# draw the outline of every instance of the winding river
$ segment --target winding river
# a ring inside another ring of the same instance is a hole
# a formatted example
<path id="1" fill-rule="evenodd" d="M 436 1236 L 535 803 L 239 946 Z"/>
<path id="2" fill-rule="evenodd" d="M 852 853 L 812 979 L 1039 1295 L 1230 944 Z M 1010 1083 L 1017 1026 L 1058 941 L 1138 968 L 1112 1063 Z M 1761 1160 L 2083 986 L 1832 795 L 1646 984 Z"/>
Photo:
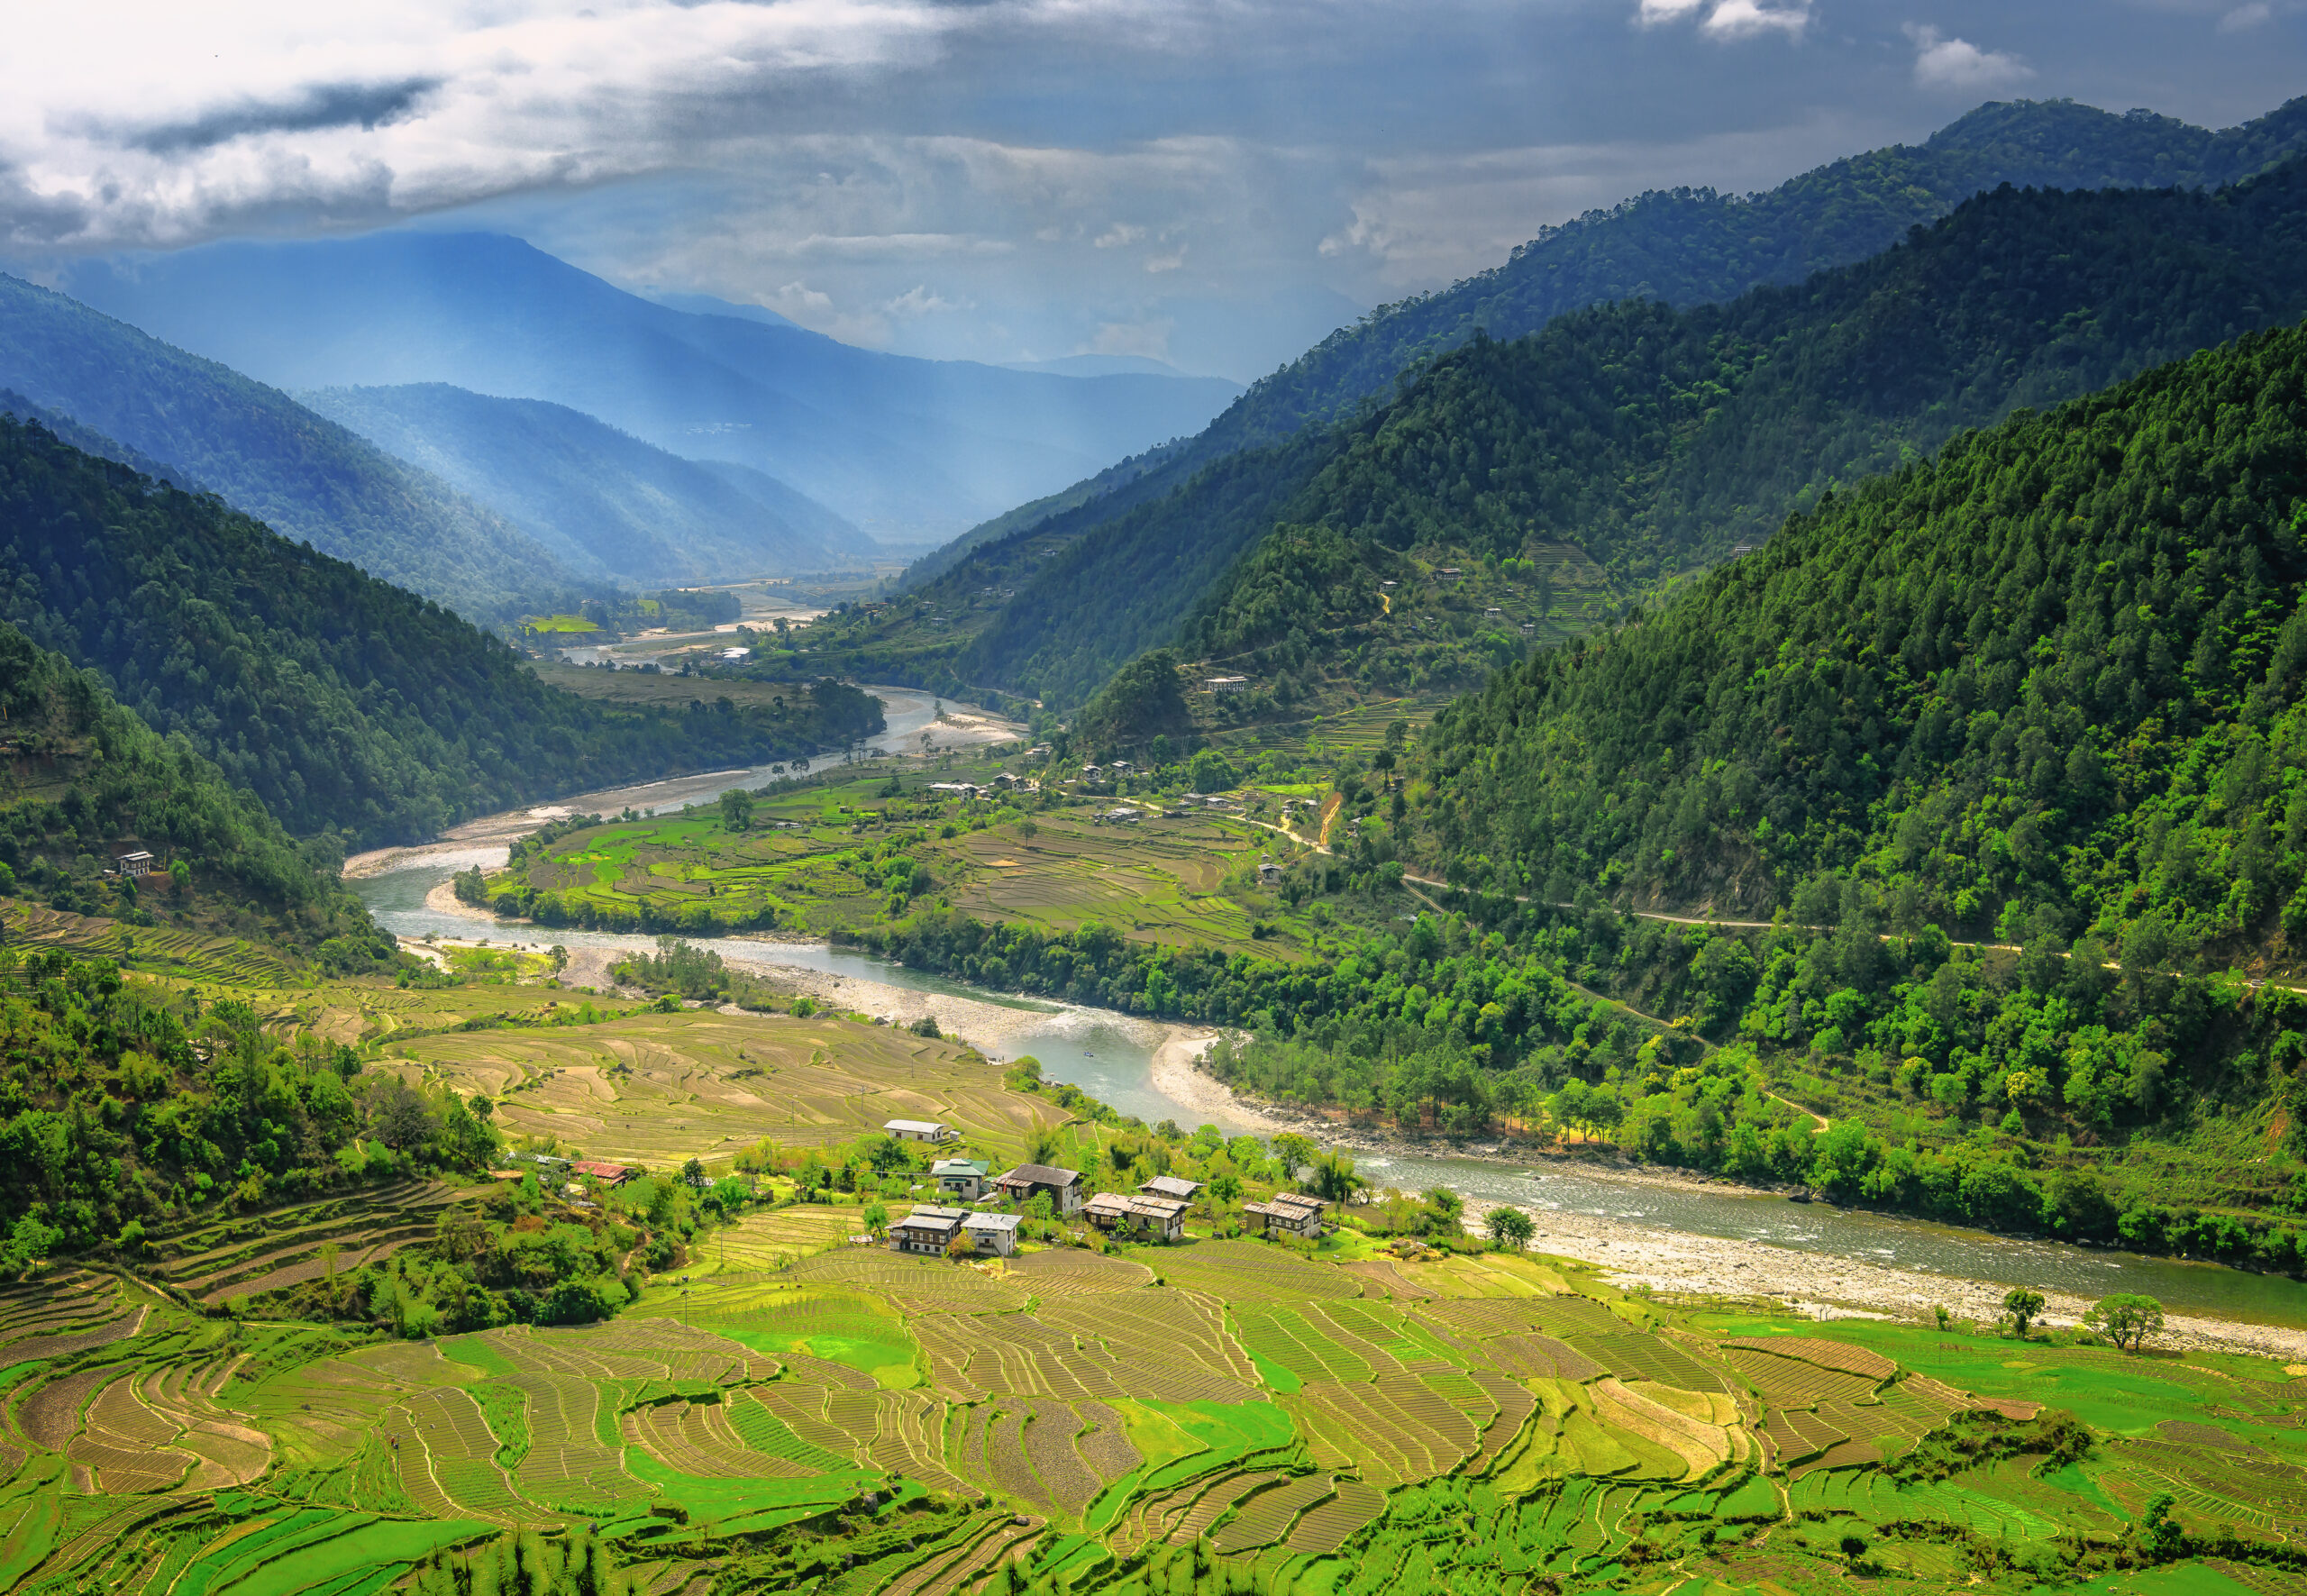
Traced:
<path id="1" fill-rule="evenodd" d="M 1472 1198 L 1691 1236 L 1758 1243 L 1825 1258 L 2096 1297 L 2116 1289 L 2148 1292 L 2173 1310 L 2217 1318 L 2307 1329 L 2307 1284 L 2209 1264 L 2004 1236 L 1702 1184 L 1662 1184 L 1569 1165 L 1529 1166 L 1464 1158 L 1400 1154 L 1359 1156 L 1358 1169 L 1377 1184 L 1412 1192 L 1444 1185 Z M 864 953 L 825 946 L 727 937 L 697 942 L 747 965 L 783 965 L 1008 1008 L 1025 1018 L 1006 1045 L 1040 1058 L 1050 1079 L 1071 1082 L 1126 1114 L 1192 1125 L 1203 1117 L 1156 1087 L 1145 1030 L 1105 1012 L 998 993 L 907 969 Z M 351 881 L 381 925 L 406 939 L 470 937 L 477 922 L 427 907 L 427 896 L 459 868 L 502 864 L 511 827 L 379 860 Z M 769 772 L 724 773 L 570 800 L 579 809 L 673 807 L 738 783 L 766 784 Z M 931 707 L 922 694 L 891 704 L 890 730 L 877 741 L 893 752 L 929 723 Z M 562 929 L 549 938 L 566 946 L 654 952 L 652 936 Z M 508 927 L 510 940 L 543 942 L 547 933 Z"/>

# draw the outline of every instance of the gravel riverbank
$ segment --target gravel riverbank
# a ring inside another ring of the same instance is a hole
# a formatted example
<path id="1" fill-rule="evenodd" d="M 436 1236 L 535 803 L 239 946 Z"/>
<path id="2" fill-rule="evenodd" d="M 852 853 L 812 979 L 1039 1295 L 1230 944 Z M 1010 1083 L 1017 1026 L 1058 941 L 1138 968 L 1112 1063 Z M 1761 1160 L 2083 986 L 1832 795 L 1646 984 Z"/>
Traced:
<path id="1" fill-rule="evenodd" d="M 1973 1324 L 1992 1324 L 2000 1315 L 2004 1286 L 1811 1254 L 1753 1242 L 1665 1231 L 1587 1215 L 1525 1208 L 1537 1226 L 1531 1250 L 1598 1265 L 1610 1282 L 1625 1289 L 1646 1288 L 1664 1295 L 1752 1300 L 1820 1318 L 1877 1317 L 1932 1322 L 1937 1306 Z M 2307 1331 L 2170 1313 L 2157 1345 L 2267 1355 L 2291 1362 L 2307 1361 Z M 2041 1323 L 2054 1327 L 2078 1326 L 2092 1303 L 2084 1298 L 2050 1290 Z M 1466 1227 L 1479 1235 L 1486 1213 L 1502 1205 L 1475 1200 L 1467 1203 Z"/>

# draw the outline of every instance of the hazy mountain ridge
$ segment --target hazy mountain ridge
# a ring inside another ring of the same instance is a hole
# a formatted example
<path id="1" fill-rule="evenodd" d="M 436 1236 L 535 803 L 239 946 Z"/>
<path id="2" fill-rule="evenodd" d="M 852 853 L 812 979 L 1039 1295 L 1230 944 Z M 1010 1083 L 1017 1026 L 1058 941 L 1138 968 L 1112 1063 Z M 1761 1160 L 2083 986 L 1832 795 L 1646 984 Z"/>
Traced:
<path id="1" fill-rule="evenodd" d="M 576 579 L 535 540 L 438 480 L 273 389 L 218 363 L 186 352 L 63 296 L 0 275 L 0 385 L 142 455 L 175 466 L 278 530 L 378 576 L 479 617 L 497 618 L 574 590 Z"/>
<path id="2" fill-rule="evenodd" d="M 511 238 L 487 234 L 394 233 L 300 243 L 220 243 L 162 256 L 82 263 L 64 275 L 68 292 L 173 340 L 291 389 L 442 382 L 489 396 L 543 399 L 573 407 L 679 456 L 731 461 L 768 473 L 880 535 L 944 535 L 1202 425 L 1239 391 L 1224 380 L 1135 375 L 1071 377 L 875 353 L 770 318 L 692 313 L 636 296 Z"/>
<path id="3" fill-rule="evenodd" d="M 542 400 L 493 398 L 442 383 L 388 388 L 330 388 L 301 394 L 304 403 L 399 457 L 432 472 L 530 534 L 579 576 L 643 588 L 825 570 L 871 554 L 875 546 L 852 523 L 772 478 L 745 469 L 683 460 L 575 410 Z"/>

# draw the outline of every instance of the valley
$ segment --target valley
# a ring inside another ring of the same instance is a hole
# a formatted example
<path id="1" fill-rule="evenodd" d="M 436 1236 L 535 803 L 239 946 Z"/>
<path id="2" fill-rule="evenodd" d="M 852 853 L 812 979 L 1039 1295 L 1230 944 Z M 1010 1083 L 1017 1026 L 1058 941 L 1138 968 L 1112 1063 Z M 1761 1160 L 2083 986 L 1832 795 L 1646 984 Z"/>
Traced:
<path id="1" fill-rule="evenodd" d="M 682 288 L 712 252 L 669 231 L 652 287 L 500 231 L 519 208 L 449 206 L 447 224 L 195 229 L 157 251 L 63 255 L 0 281 L 0 1593 L 148 1596 L 1819 1596 L 1898 1589 L 2297 1596 L 2307 1566 L 2307 100 L 2220 131 L 2061 99 L 2002 103 L 1743 196 L 1682 186 L 1556 223 L 1471 276 L 1375 307 L 1249 388 L 1158 359 L 1224 264 L 1211 233 L 1087 217 L 1091 178 L 1046 164 L 1002 202 L 1081 209 L 1032 236 L 1127 280 L 1070 355 L 1024 344 L 1022 307 L 929 288 L 1022 245 L 998 205 L 958 231 L 835 236 L 877 203 L 826 143 L 806 242 L 758 259 L 757 304 Z M 1803 28 L 1707 4 L 1637 18 L 1646 50 L 1678 36 Z M 430 81 L 348 112 L 351 142 L 431 117 Z M 809 284 L 862 277 L 907 274 L 853 317 Z M 142 134 L 147 156 L 254 137 L 221 123 Z M 1313 258 L 1398 247 L 1359 221 Z M 613 208 L 652 179 L 588 175 Z"/>

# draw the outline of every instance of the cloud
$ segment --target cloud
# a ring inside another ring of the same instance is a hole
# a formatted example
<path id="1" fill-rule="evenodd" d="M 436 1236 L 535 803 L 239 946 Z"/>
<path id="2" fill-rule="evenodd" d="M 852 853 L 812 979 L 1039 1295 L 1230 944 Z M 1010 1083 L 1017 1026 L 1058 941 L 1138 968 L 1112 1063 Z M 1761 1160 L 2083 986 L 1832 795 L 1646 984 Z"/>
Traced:
<path id="1" fill-rule="evenodd" d="M 1659 185 L 1654 174 L 1673 172 L 1674 182 L 1742 193 L 1774 186 L 1786 177 L 1865 144 L 1875 135 L 1840 116 L 1811 116 L 1784 125 L 1676 141 L 1547 144 L 1448 155 L 1401 158 L 1369 163 L 1363 184 L 1350 200 L 1351 220 L 1323 235 L 1317 251 L 1324 260 L 1366 260 L 1385 288 L 1397 291 L 1464 276 L 1498 262 L 1546 223 L 1563 222 Z"/>
<path id="2" fill-rule="evenodd" d="M 1801 36 L 1810 21 L 1811 0 L 1638 0 L 1636 20 L 1637 27 L 1650 29 L 1700 17 L 1699 31 L 1714 39 L 1729 41 L 1775 32 L 1790 38 Z"/>
<path id="3" fill-rule="evenodd" d="M 96 123 L 82 130 L 100 139 L 108 136 L 135 149 L 159 154 L 204 150 L 235 139 L 274 132 L 290 133 L 354 128 L 371 131 L 413 115 L 421 97 L 443 87 L 439 77 L 416 77 L 387 83 L 350 82 L 302 86 L 273 103 L 251 101 L 215 105 L 188 119 L 139 124 L 133 121 L 110 127 Z"/>
<path id="4" fill-rule="evenodd" d="M 913 288 L 885 302 L 882 308 L 890 316 L 909 320 L 941 313 L 967 310 L 974 307 L 966 301 L 949 300 L 932 291 L 925 285 L 917 285 Z"/>
<path id="5" fill-rule="evenodd" d="M 1775 31 L 1793 38 L 1803 32 L 1810 20 L 1810 0 L 1796 0 L 1792 4 L 1764 5 L 1756 0 L 1720 0 L 1701 25 L 1701 32 L 1719 39 L 1739 39 Z"/>
<path id="6" fill-rule="evenodd" d="M 1166 360 L 1175 324 L 1173 319 L 1162 318 L 1133 323 L 1110 322 L 1100 324 L 1088 347 L 1077 352 L 1141 357 Z"/>
<path id="7" fill-rule="evenodd" d="M 1175 251 L 1165 254 L 1147 258 L 1143 267 L 1148 274 L 1159 274 L 1176 270 L 1182 267 L 1186 258 L 1188 246 L 1181 244 Z"/>
<path id="8" fill-rule="evenodd" d="M 893 81 L 927 82 L 960 51 L 995 56 L 1022 40 L 1087 59 L 1126 48 L 1137 59 L 1202 47 L 1237 14 L 1232 0 L 239 0 L 219 6 L 156 6 L 144 0 L 82 0 L 13 17 L 0 59 L 15 68 L 0 104 L 0 167 L 15 174 L 0 190 L 0 242 L 73 249 L 175 244 L 266 225 L 268 217 L 295 214 L 303 225 L 369 224 L 525 192 L 580 189 L 639 176 L 731 167 L 759 141 L 857 121 L 861 103 L 898 122 L 908 109 Z"/>
<path id="9" fill-rule="evenodd" d="M 2263 0 L 2257 0 L 2257 3 L 2243 5 L 2225 14 L 2219 22 L 2217 31 L 2222 34 L 2244 32 L 2257 28 L 2272 19 L 2272 7 Z"/>
<path id="10" fill-rule="evenodd" d="M 2009 52 L 1983 50 L 1959 37 L 1947 37 L 1933 26 L 1909 24 L 1903 30 L 1918 50 L 1912 75 L 1919 87 L 1968 95 L 2006 88 L 2035 77 L 2034 69 Z"/>
<path id="11" fill-rule="evenodd" d="M 1144 237 L 1146 230 L 1143 227 L 1133 224 L 1116 223 L 1093 241 L 1093 247 L 1101 250 L 1126 247 Z"/>

